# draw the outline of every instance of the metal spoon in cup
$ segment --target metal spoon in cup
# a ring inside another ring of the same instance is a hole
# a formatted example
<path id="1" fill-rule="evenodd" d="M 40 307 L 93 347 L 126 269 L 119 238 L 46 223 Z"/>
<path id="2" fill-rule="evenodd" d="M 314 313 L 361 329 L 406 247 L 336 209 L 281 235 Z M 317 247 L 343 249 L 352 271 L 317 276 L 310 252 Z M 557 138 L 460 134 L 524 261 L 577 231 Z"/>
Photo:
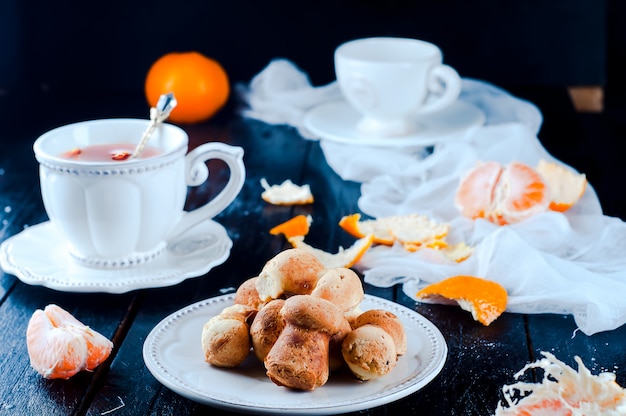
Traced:
<path id="1" fill-rule="evenodd" d="M 160 97 L 155 107 L 150 107 L 150 123 L 144 132 L 140 141 L 130 157 L 131 159 L 140 157 L 155 128 L 168 118 L 171 112 L 177 106 L 177 101 L 173 94 L 174 93 L 168 93 L 160 96 Z"/>

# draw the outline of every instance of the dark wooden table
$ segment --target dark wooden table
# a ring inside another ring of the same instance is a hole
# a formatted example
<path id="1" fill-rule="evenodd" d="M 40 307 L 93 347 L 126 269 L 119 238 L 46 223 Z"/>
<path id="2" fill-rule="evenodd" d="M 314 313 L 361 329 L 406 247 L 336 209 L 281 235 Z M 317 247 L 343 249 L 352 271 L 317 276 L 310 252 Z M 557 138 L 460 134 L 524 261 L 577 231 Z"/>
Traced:
<path id="1" fill-rule="evenodd" d="M 314 226 L 306 240 L 313 245 L 332 252 L 339 245 L 348 246 L 354 240 L 335 225 L 342 216 L 357 212 L 358 184 L 342 181 L 327 165 L 317 142 L 302 140 L 294 129 L 238 118 L 233 104 L 223 110 L 217 118 L 207 123 L 184 127 L 190 136 L 190 148 L 207 141 L 220 141 L 245 148 L 246 182 L 236 201 L 216 218 L 227 230 L 234 243 L 229 259 L 203 276 L 189 279 L 173 287 L 138 290 L 119 295 L 99 293 L 68 293 L 25 284 L 12 275 L 2 273 L 0 282 L 0 415 L 159 415 L 234 414 L 201 405 L 182 397 L 160 384 L 147 369 L 142 358 L 142 345 L 151 329 L 168 314 L 197 301 L 223 294 L 259 272 L 265 262 L 287 246 L 284 239 L 268 234 L 271 227 L 300 213 L 313 215 Z M 366 292 L 393 300 L 416 310 L 436 325 L 443 334 L 450 350 L 442 372 L 423 389 L 391 404 L 358 412 L 363 415 L 491 415 L 501 397 L 501 386 L 512 382 L 514 374 L 528 362 L 536 360 L 540 351 L 548 351 L 574 367 L 574 355 L 579 355 L 594 373 L 604 370 L 616 372 L 618 384 L 626 385 L 626 327 L 590 336 L 575 332 L 576 326 L 571 316 L 505 314 L 487 328 L 479 324 L 458 307 L 418 304 L 404 295 L 399 288 L 384 289 L 366 286 Z M 38 187 L 38 172 L 31 148 L 38 135 L 56 126 L 87 119 L 113 117 L 148 117 L 143 97 L 135 96 L 93 100 L 59 100 L 48 95 L 20 98 L 0 95 L 0 142 L 0 240 L 5 240 L 29 226 L 47 220 Z M 31 314 L 50 303 L 56 303 L 93 328 L 113 340 L 115 347 L 110 359 L 93 373 L 81 373 L 68 380 L 45 380 L 30 367 L 26 347 L 25 331 Z M 576 149 L 585 149 L 584 137 L 563 147 L 558 115 L 568 113 L 557 105 L 545 104 L 546 123 L 542 132 L 546 147 L 569 162 L 587 162 L 588 166 L 577 166 L 581 171 L 596 166 L 595 151 L 582 158 Z M 262 176 L 272 184 L 286 179 L 310 184 L 316 200 L 312 206 L 280 207 L 267 204 L 260 199 Z M 211 197 L 218 189 L 214 184 L 191 190 L 190 206 Z M 602 172 L 593 170 L 590 176 L 604 201 Z M 602 119 L 582 121 L 596 132 L 604 126 Z M 215 177 L 227 174 L 222 166 L 210 166 Z M 616 213 L 620 205 L 618 201 L 610 206 Z"/>

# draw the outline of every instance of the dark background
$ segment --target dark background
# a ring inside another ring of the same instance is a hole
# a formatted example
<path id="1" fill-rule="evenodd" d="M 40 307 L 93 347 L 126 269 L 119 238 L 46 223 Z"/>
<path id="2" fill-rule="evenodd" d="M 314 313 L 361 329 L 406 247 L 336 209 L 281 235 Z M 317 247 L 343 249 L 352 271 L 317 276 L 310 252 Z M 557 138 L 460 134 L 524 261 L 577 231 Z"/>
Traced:
<path id="1" fill-rule="evenodd" d="M 586 173 L 599 194 L 606 214 L 626 217 L 626 198 L 621 191 L 625 169 L 623 161 L 626 132 L 624 97 L 626 89 L 624 2 L 620 0 L 451 0 L 429 1 L 371 0 L 301 1 L 111 0 L 106 2 L 23 0 L 0 0 L 0 120 L 20 120 L 24 139 L 32 140 L 42 132 L 35 127 L 74 121 L 62 119 L 64 108 L 89 107 L 100 101 L 115 100 L 119 103 L 97 117 L 144 116 L 133 112 L 144 101 L 143 82 L 150 65 L 163 54 L 174 51 L 196 50 L 221 62 L 233 83 L 247 82 L 277 56 L 291 60 L 309 75 L 314 86 L 334 81 L 333 50 L 345 40 L 369 36 L 407 36 L 431 41 L 442 47 L 445 62 L 455 67 L 462 76 L 486 80 L 538 105 L 545 118 L 539 138 L 554 156 Z M 575 113 L 566 86 L 603 86 L 605 97 L 602 114 Z M 222 114 L 230 115 L 235 109 L 235 94 Z M 93 118 L 93 112 L 85 111 L 84 118 Z"/>
<path id="2" fill-rule="evenodd" d="M 275 57 L 287 57 L 308 72 L 315 84 L 333 81 L 332 52 L 340 42 L 359 37 L 388 35 L 414 37 L 437 43 L 443 49 L 446 62 L 456 67 L 463 76 L 485 79 L 499 85 L 599 85 L 607 82 L 607 50 L 608 20 L 620 3 L 601 0 L 478 0 L 402 1 L 396 0 L 282 1 L 216 1 L 112 0 L 105 2 L 87 2 L 79 0 L 44 1 L 3 0 L 0 15 L 3 57 L 0 75 L 0 84 L 5 90 L 17 85 L 43 89 L 56 94 L 133 93 L 140 92 L 147 68 L 162 54 L 173 51 L 198 50 L 221 61 L 234 81 L 247 81 Z"/>

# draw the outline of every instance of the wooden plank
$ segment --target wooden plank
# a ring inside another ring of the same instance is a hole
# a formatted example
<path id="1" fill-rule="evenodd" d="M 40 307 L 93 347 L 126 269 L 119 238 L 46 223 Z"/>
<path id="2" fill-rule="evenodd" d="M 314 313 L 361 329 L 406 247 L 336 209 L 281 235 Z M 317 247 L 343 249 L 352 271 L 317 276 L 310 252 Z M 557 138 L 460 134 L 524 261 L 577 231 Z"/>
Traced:
<path id="1" fill-rule="evenodd" d="M 112 296 L 104 299 L 102 294 L 82 294 L 59 292 L 39 287 L 28 286 L 20 282 L 0 307 L 0 337 L 5 353 L 0 356 L 0 366 L 2 373 L 0 380 L 0 396 L 3 402 L 1 406 L 8 409 L 18 409 L 21 414 L 67 415 L 69 410 L 78 411 L 83 398 L 94 378 L 94 373 L 80 373 L 68 380 L 45 380 L 31 368 L 26 346 L 26 330 L 30 317 L 35 310 L 43 308 L 50 303 L 55 303 L 64 308 L 82 322 L 110 339 L 114 336 L 120 322 L 126 313 L 132 295 Z"/>
<path id="2" fill-rule="evenodd" d="M 442 372 L 427 386 L 412 397 L 413 404 L 405 400 L 390 406 L 388 410 L 395 407 L 400 411 L 407 408 L 420 409 L 421 414 L 436 415 L 488 415 L 493 413 L 501 397 L 500 386 L 508 382 L 514 372 L 518 370 L 517 363 L 526 361 L 528 357 L 524 319 L 522 315 L 505 313 L 490 325 L 486 327 L 473 320 L 471 314 L 454 305 L 445 305 L 417 304 L 405 294 L 398 294 L 399 303 L 413 308 L 437 326 L 444 336 L 449 350 L 448 356 Z"/>
<path id="3" fill-rule="evenodd" d="M 577 365 L 574 360 L 574 356 L 578 355 L 583 361 L 584 365 L 594 374 L 604 371 L 615 373 L 618 384 L 626 387 L 626 358 L 623 341 L 626 337 L 626 325 L 611 331 L 602 332 L 589 336 L 578 330 L 572 315 L 546 314 L 529 316 L 529 335 L 531 339 L 534 359 L 540 358 L 540 351 L 546 351 L 552 353 L 560 360 L 576 369 Z"/>

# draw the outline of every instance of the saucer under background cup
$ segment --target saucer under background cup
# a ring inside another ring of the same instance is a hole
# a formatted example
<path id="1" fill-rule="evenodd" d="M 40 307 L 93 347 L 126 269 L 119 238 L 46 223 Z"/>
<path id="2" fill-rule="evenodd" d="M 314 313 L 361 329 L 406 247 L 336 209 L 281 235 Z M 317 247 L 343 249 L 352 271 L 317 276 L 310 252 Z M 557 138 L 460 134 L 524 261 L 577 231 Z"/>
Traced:
<path id="1" fill-rule="evenodd" d="M 485 121 L 485 114 L 472 104 L 458 100 L 449 106 L 439 111 L 419 116 L 415 120 L 420 129 L 403 136 L 392 136 L 388 137 L 376 136 L 362 132 L 357 127 L 362 115 L 345 101 L 338 101 L 325 103 L 313 108 L 305 115 L 304 124 L 308 130 L 322 139 L 348 144 L 368 146 L 389 146 L 393 147 L 414 146 L 430 146 L 446 142 L 462 136 L 464 132 L 470 128 L 483 125 Z"/>

